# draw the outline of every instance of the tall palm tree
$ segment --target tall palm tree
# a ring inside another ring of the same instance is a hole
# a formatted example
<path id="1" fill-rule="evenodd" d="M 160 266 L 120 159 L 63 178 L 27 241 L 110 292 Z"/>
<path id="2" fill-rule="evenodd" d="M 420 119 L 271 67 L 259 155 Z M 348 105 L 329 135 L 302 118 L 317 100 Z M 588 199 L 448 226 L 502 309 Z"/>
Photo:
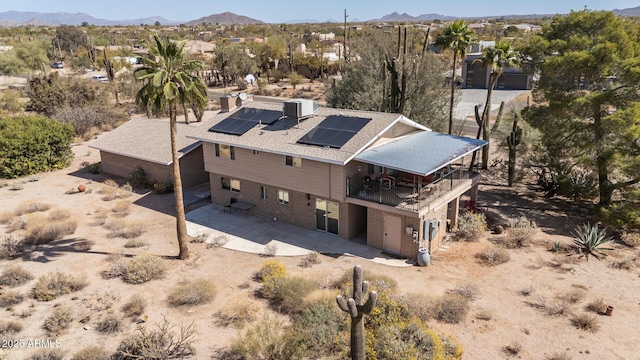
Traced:
<path id="1" fill-rule="evenodd" d="M 178 259 L 186 259 L 188 255 L 186 221 L 182 189 L 177 143 L 177 136 L 176 113 L 178 104 L 182 104 L 187 98 L 192 104 L 196 98 L 201 102 L 207 99 L 206 87 L 201 79 L 195 75 L 205 67 L 201 61 L 188 59 L 184 51 L 185 41 L 178 43 L 168 40 L 163 41 L 155 34 L 152 43 L 149 47 L 149 56 L 143 59 L 143 67 L 135 71 L 135 78 L 144 83 L 136 97 L 136 103 L 146 105 L 148 115 L 152 112 L 163 113 L 168 108 L 169 114 L 175 203 L 177 235 L 179 247 Z"/>
<path id="2" fill-rule="evenodd" d="M 452 23 L 448 26 L 444 28 L 443 32 L 436 38 L 435 45 L 443 48 L 441 49 L 450 49 L 453 53 L 453 57 L 451 83 L 451 91 L 449 115 L 449 122 L 448 133 L 452 135 L 453 121 L 453 112 L 455 96 L 455 77 L 456 73 L 458 56 L 463 59 L 470 45 L 475 39 L 474 33 L 462 19 Z"/>
<path id="3" fill-rule="evenodd" d="M 490 124 L 491 102 L 492 92 L 498 79 L 503 73 L 506 68 L 512 68 L 519 67 L 519 58 L 517 52 L 514 51 L 509 43 L 500 40 L 495 46 L 487 47 L 483 49 L 481 57 L 474 61 L 481 63 L 483 67 L 491 70 L 485 106 L 481 118 L 481 124 L 483 135 L 483 139 L 487 141 L 487 145 L 482 150 L 482 169 L 487 169 L 488 167 L 490 140 Z"/>

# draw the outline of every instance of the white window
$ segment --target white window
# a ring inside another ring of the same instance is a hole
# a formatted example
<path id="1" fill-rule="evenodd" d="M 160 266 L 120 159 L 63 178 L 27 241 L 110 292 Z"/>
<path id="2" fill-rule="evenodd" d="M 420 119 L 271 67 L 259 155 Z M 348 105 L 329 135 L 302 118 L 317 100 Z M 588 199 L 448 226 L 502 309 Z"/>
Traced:
<path id="1" fill-rule="evenodd" d="M 296 167 L 301 168 L 302 166 L 302 160 L 300 157 L 286 156 L 285 157 L 285 165 L 288 166 Z"/>
<path id="2" fill-rule="evenodd" d="M 289 192 L 284 190 L 278 190 L 278 203 L 285 205 L 288 205 L 289 203 Z"/>
<path id="3" fill-rule="evenodd" d="M 238 180 L 222 177 L 221 180 L 222 189 L 226 190 L 230 190 L 231 192 L 235 192 L 239 193 L 240 191 L 240 181 Z"/>
<path id="4" fill-rule="evenodd" d="M 267 200 L 267 190 L 266 186 L 261 186 L 261 199 L 263 200 Z"/>
<path id="5" fill-rule="evenodd" d="M 235 159 L 234 148 L 235 147 L 227 145 L 219 144 L 215 144 L 215 156 L 218 157 L 230 159 Z"/>

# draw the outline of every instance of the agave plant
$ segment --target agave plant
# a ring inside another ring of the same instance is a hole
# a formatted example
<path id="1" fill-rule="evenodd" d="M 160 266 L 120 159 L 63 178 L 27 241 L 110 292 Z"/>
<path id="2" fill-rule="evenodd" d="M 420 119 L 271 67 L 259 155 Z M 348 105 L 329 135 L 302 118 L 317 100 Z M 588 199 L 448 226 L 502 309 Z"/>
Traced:
<path id="1" fill-rule="evenodd" d="M 603 251 L 613 250 L 612 248 L 603 246 L 613 241 L 613 238 L 607 237 L 605 229 L 600 229 L 597 224 L 584 224 L 584 225 L 576 227 L 573 234 L 574 238 L 572 243 L 577 246 L 580 253 L 582 255 L 588 260 L 590 255 L 599 260 L 608 255 Z"/>

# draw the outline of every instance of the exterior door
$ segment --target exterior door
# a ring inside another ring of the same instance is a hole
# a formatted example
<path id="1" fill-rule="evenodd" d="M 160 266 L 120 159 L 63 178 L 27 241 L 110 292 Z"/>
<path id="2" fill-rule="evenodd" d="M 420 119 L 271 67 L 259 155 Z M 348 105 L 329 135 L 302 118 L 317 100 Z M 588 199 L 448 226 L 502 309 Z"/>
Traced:
<path id="1" fill-rule="evenodd" d="M 316 229 L 324 231 L 338 235 L 339 227 L 339 205 L 337 202 L 333 202 L 322 199 L 316 198 L 316 209 L 315 213 L 316 217 Z"/>
<path id="2" fill-rule="evenodd" d="M 390 252 L 399 254 L 401 251 L 401 218 L 396 216 L 388 215 L 384 215 L 384 239 L 383 244 L 384 250 Z"/>

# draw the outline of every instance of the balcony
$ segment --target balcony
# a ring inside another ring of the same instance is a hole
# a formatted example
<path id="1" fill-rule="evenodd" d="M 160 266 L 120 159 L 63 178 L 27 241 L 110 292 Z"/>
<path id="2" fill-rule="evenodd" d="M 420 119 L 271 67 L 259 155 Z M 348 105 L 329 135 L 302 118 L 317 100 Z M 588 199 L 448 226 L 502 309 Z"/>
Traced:
<path id="1" fill-rule="evenodd" d="M 463 186 L 469 187 L 472 181 L 478 178 L 480 173 L 467 171 L 461 168 L 456 169 L 446 168 L 435 173 L 435 178 L 431 183 L 423 184 L 420 177 L 415 177 L 418 181 L 411 182 L 403 181 L 407 176 L 401 173 L 394 179 L 389 180 L 381 178 L 372 179 L 358 178 L 347 178 L 347 197 L 358 199 L 394 207 L 399 209 L 417 212 L 424 208 L 429 206 L 439 199 L 455 190 L 466 191 Z"/>

